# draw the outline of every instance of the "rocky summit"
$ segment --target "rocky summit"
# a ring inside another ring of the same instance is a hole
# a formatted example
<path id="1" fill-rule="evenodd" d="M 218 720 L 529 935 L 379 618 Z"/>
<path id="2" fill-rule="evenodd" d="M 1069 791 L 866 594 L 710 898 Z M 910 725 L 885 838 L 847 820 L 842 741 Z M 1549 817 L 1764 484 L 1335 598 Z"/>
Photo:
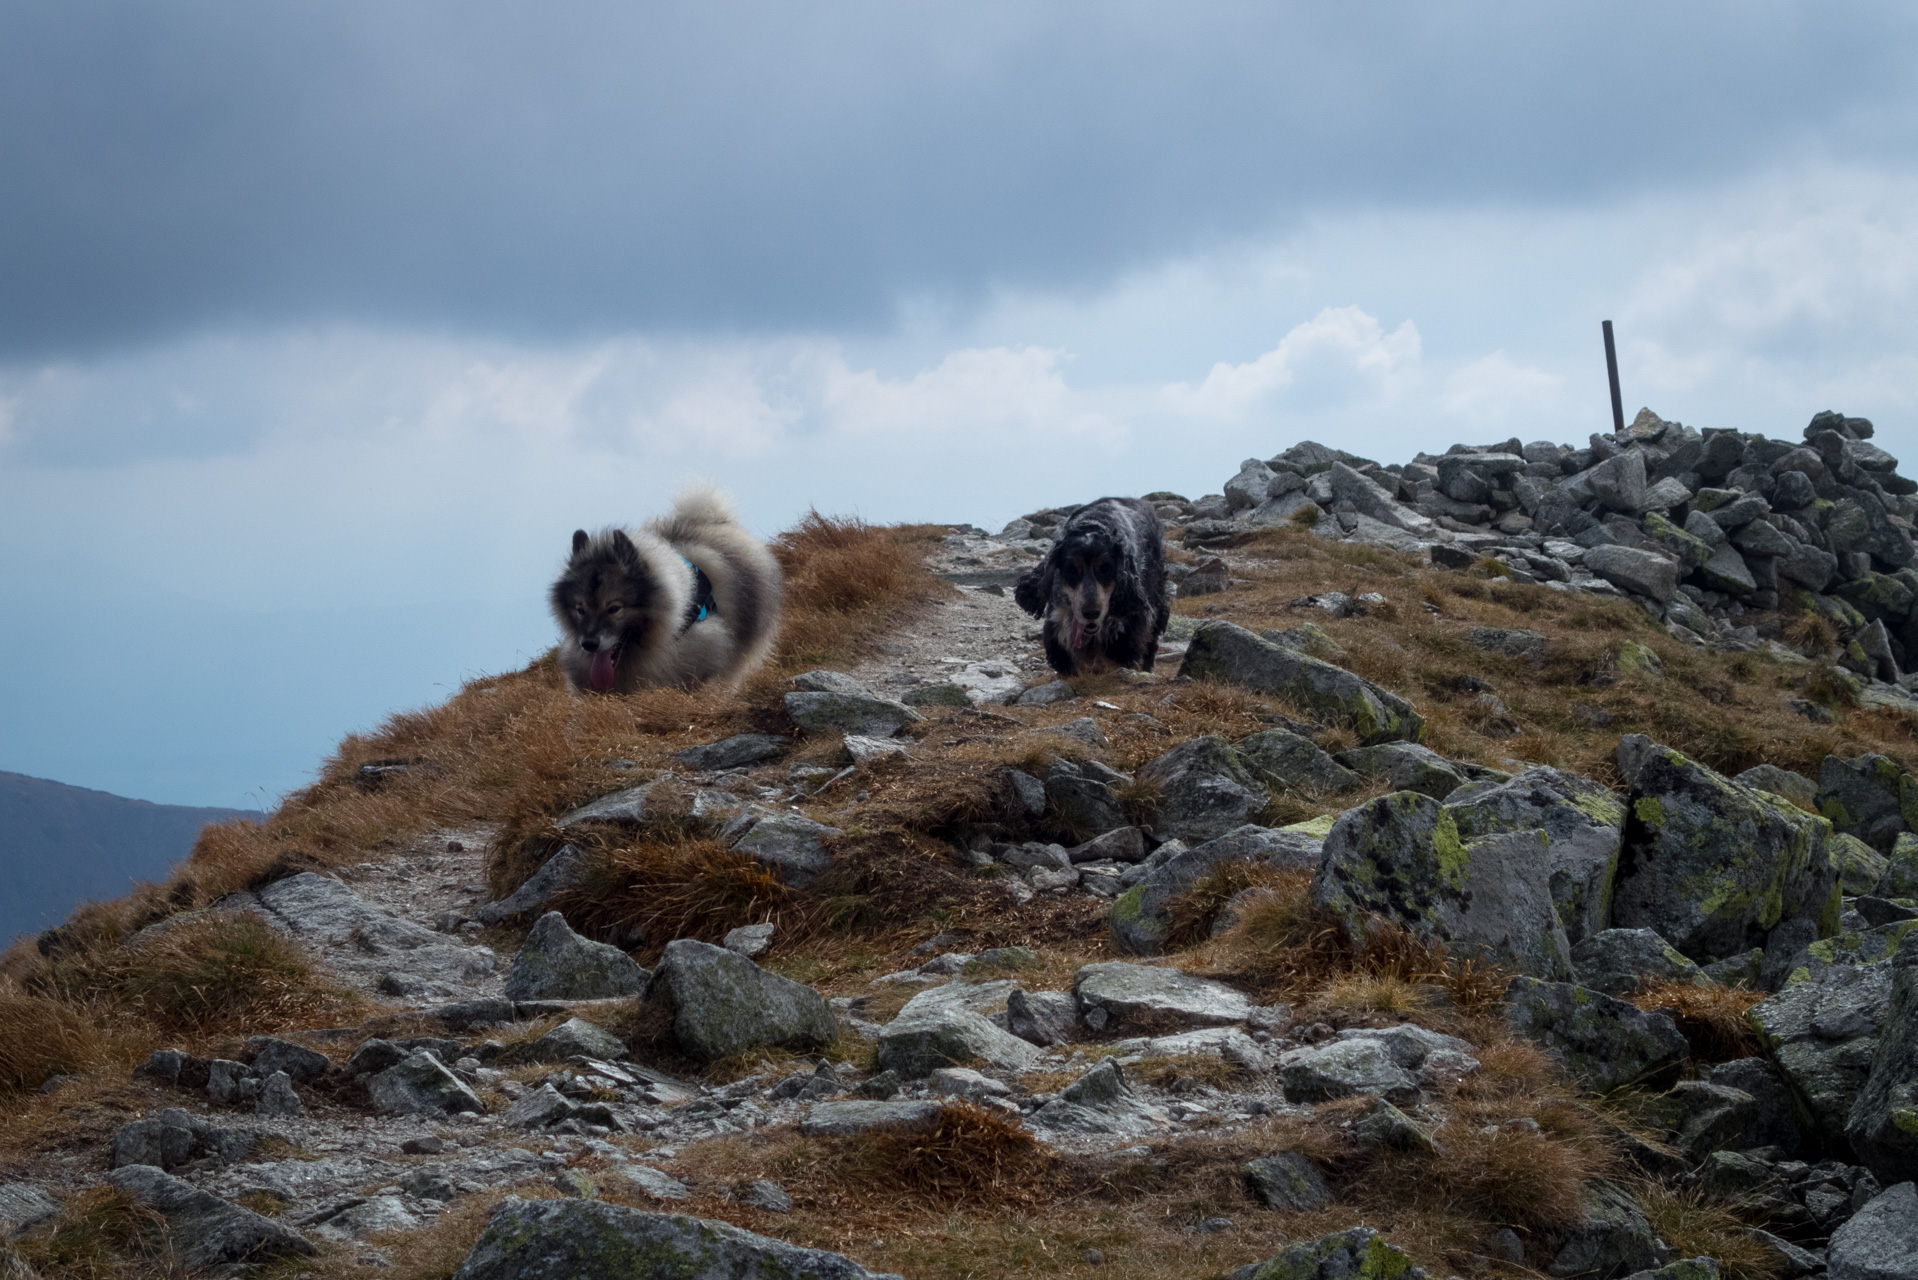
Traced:
<path id="1" fill-rule="evenodd" d="M 789 582 L 784 639 L 769 666 L 740 690 L 577 697 L 545 658 L 344 743 L 314 784 L 259 822 L 211 828 L 171 877 L 12 946 L 0 971 L 0 1273 L 53 1280 L 192 1275 L 490 1280 L 1021 1275 L 1327 1280 L 1544 1275 L 1571 1280 L 1918 1280 L 1918 728 L 1918 494 L 1862 418 L 1820 412 L 1794 441 L 1683 425 L 1649 412 L 1582 445 L 1496 441 L 1386 465 L 1307 441 L 1241 465 L 1212 496 L 1147 493 L 1165 525 L 1174 614 L 1151 668 L 1058 678 L 1010 592 L 1076 508 L 1035 511 L 998 530 L 811 519 L 775 542 Z"/>

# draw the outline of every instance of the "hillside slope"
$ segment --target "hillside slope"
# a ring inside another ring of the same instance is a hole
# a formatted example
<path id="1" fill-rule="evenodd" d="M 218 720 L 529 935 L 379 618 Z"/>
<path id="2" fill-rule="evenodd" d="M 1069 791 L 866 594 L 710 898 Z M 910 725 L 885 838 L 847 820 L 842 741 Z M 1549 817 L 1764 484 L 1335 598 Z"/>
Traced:
<path id="1" fill-rule="evenodd" d="M 168 883 L 92 908 L 0 962 L 0 1201 L 41 1224 L 7 1248 L 47 1280 L 265 1264 L 276 1274 L 428 1280 L 674 1274 L 1191 1277 L 1563 1277 L 1768 1280 L 1869 1274 L 1918 1223 L 1918 1147 L 1898 1118 L 1918 1087 L 1918 947 L 1918 724 L 1897 651 L 1867 653 L 1842 609 L 1812 625 L 1667 573 L 1665 601 L 1617 585 L 1645 513 L 1552 537 L 1399 511 L 1433 482 L 1302 444 L 1199 501 L 1156 493 L 1182 591 L 1155 670 L 1056 681 L 1006 587 L 1041 556 L 1066 509 L 1033 513 L 997 535 L 968 527 L 883 529 L 813 518 L 778 542 L 792 594 L 777 662 L 742 691 L 576 698 L 547 658 L 344 742 L 317 782 L 260 823 L 211 827 Z M 1637 446 L 1612 440 L 1608 458 L 1461 450 L 1492 475 L 1548 463 L 1567 482 Z M 1838 585 L 1908 572 L 1889 539 L 1830 568 Z M 1797 527 L 1831 542 L 1815 504 Z"/>
<path id="2" fill-rule="evenodd" d="M 158 804 L 0 770 L 0 876 L 8 890 L 0 899 L 0 940 L 57 925 L 84 899 L 104 900 L 123 896 L 135 880 L 158 880 L 189 853 L 204 825 L 264 816 L 253 811 Z"/>

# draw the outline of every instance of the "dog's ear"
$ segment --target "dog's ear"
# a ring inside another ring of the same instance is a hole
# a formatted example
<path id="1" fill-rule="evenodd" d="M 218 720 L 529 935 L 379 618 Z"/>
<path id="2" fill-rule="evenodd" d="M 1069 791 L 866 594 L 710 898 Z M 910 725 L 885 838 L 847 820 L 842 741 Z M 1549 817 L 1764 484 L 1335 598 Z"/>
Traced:
<path id="1" fill-rule="evenodd" d="M 640 558 L 636 547 L 624 531 L 616 529 L 612 535 L 611 543 L 614 554 L 623 564 L 636 564 Z"/>
<path id="2" fill-rule="evenodd" d="M 571 547 L 573 556 L 577 557 L 583 553 L 590 543 L 589 535 L 582 528 L 573 533 Z"/>
<path id="3" fill-rule="evenodd" d="M 1039 565 L 1025 572 L 1016 583 L 1013 595 L 1015 603 L 1031 616 L 1038 617 L 1043 614 L 1049 602 L 1052 591 L 1053 557 L 1049 554 Z"/>

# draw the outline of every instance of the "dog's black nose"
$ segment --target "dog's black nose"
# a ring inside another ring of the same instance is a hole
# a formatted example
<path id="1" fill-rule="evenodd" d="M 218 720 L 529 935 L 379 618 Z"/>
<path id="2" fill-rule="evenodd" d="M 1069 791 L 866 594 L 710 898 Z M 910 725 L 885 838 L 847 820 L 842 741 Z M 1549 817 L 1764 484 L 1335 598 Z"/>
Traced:
<path id="1" fill-rule="evenodd" d="M 594 636 L 581 637 L 580 644 L 581 648 L 586 652 L 595 652 L 599 646 L 598 638 Z"/>

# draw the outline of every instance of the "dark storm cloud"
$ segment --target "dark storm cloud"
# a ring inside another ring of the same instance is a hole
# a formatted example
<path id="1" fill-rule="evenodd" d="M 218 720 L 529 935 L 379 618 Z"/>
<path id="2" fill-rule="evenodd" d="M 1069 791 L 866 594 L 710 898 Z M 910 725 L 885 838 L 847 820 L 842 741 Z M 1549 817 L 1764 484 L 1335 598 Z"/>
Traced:
<path id="1" fill-rule="evenodd" d="M 346 320 L 550 336 L 617 328 L 802 328 L 882 323 L 902 294 L 973 295 L 991 283 L 1053 289 L 1094 285 L 1127 266 L 1277 225 L 1300 212 L 1370 204 L 1578 201 L 1739 172 L 1803 153 L 1857 159 L 1903 156 L 1911 144 L 1911 10 L 1895 5 L 1688 4 L 1011 5 L 460 3 L 18 0 L 0 14 L 0 358 L 82 351 L 213 325 Z"/>

